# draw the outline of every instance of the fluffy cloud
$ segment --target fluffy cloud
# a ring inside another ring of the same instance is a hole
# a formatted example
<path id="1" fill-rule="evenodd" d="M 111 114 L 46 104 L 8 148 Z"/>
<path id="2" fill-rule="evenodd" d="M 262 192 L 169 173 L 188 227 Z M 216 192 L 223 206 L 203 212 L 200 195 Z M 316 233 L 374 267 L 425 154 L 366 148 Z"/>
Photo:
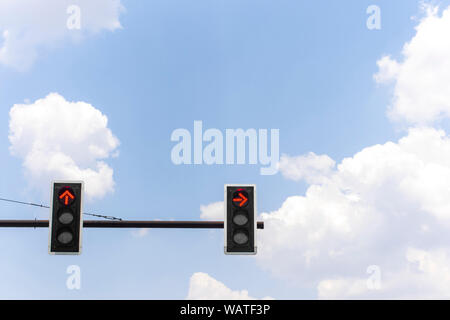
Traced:
<path id="1" fill-rule="evenodd" d="M 436 8 L 428 7 L 427 15 L 421 20 L 411 41 L 403 47 L 403 61 L 397 62 L 387 55 L 378 61 L 379 71 L 374 77 L 378 83 L 394 82 L 394 98 L 388 114 L 393 118 L 414 124 L 405 136 L 397 141 L 367 147 L 351 157 L 343 159 L 338 165 L 328 156 L 311 153 L 296 157 L 283 156 L 278 166 L 284 177 L 295 181 L 304 180 L 310 185 L 305 194 L 287 198 L 277 211 L 262 213 L 260 218 L 265 221 L 265 230 L 258 233 L 259 252 L 255 259 L 261 267 L 290 282 L 309 287 L 317 287 L 318 298 L 450 298 L 450 139 L 444 131 L 429 127 L 430 123 L 450 114 L 450 44 L 447 33 L 450 28 L 450 6 L 440 14 Z"/>
<path id="2" fill-rule="evenodd" d="M 400 71 L 400 64 L 389 56 L 385 56 L 376 62 L 379 70 L 377 74 L 374 75 L 374 78 L 377 83 L 385 83 L 394 82 Z"/>
<path id="3" fill-rule="evenodd" d="M 326 178 L 332 171 L 335 165 L 335 161 L 326 155 L 316 155 L 315 153 L 311 152 L 306 155 L 295 157 L 290 157 L 286 155 L 282 156 L 279 163 L 279 169 L 284 177 L 295 181 L 304 180 L 310 183 L 314 183 L 321 182 L 321 180 Z M 320 181 L 316 180 L 320 178 Z"/>
<path id="4" fill-rule="evenodd" d="M 416 28 L 416 35 L 404 46 L 402 54 L 403 58 L 400 63 L 387 55 L 378 61 L 379 71 L 374 77 L 378 83 L 394 82 L 394 96 L 391 107 L 388 113 L 393 120 L 403 120 L 409 123 L 427 124 L 444 117 L 450 116 L 450 43 L 448 39 L 448 30 L 450 30 L 450 7 L 443 11 L 441 15 L 436 7 L 427 7 L 427 14 Z"/>
<path id="5" fill-rule="evenodd" d="M 224 218 L 224 205 L 223 201 L 219 201 L 221 202 L 216 202 L 206 205 L 201 205 L 200 208 L 201 213 L 200 218 L 206 220 L 223 220 Z"/>
<path id="6" fill-rule="evenodd" d="M 413 248 L 407 248 L 404 258 L 399 264 L 399 268 L 394 271 L 388 270 L 384 274 L 380 268 L 380 287 L 376 290 L 369 290 L 370 286 L 369 284 L 370 278 L 341 278 L 324 280 L 319 283 L 318 288 L 318 297 L 322 299 L 366 299 L 383 297 L 384 298 L 407 299 L 440 299 L 450 297 L 450 251 L 447 249 L 437 249 L 429 251 Z"/>
<path id="7" fill-rule="evenodd" d="M 319 298 L 450 298 L 450 292 L 450 245 L 450 139 L 444 131 L 429 127 L 430 123 L 450 115 L 450 45 L 447 34 L 450 29 L 450 7 L 441 13 L 435 8 L 428 7 L 427 15 L 421 20 L 411 41 L 403 47 L 403 61 L 395 61 L 387 55 L 378 61 L 379 71 L 374 77 L 378 83 L 394 82 L 394 98 L 388 114 L 393 118 L 415 124 L 408 131 L 407 135 L 395 142 L 390 142 L 365 148 L 351 157 L 343 159 L 337 166 L 328 156 L 311 154 L 297 157 L 283 156 L 280 162 L 280 170 L 287 179 L 304 180 L 310 184 L 304 196 L 288 197 L 278 210 L 262 214 L 261 218 L 265 221 L 265 230 L 259 233 L 259 253 L 256 259 L 260 265 L 281 278 L 307 286 L 316 286 Z M 371 287 L 370 265 L 379 270 L 379 288 Z"/>
<path id="8" fill-rule="evenodd" d="M 368 292 L 366 280 L 364 279 L 357 279 L 340 278 L 336 279 L 328 280 L 323 280 L 319 283 L 318 288 L 318 299 L 350 299 L 361 298 L 364 293 Z"/>
<path id="9" fill-rule="evenodd" d="M 344 159 L 331 174 L 327 172 L 324 180 L 320 170 L 314 180 L 323 182 L 310 185 L 305 196 L 290 196 L 277 211 L 261 214 L 267 228 L 260 235 L 260 251 L 257 257 L 261 266 L 286 279 L 318 285 L 319 297 L 355 297 L 365 294 L 371 296 L 396 297 L 421 292 L 408 289 L 429 285 L 430 290 L 420 295 L 426 297 L 438 293 L 450 298 L 450 291 L 433 289 L 440 288 L 447 262 L 450 258 L 446 249 L 450 240 L 450 160 L 450 139 L 443 131 L 430 128 L 412 128 L 408 134 L 396 143 L 391 142 L 366 148 L 349 158 Z M 379 291 L 371 292 L 366 285 L 366 268 L 370 265 L 378 265 L 385 275 L 386 285 Z M 422 267 L 416 272 L 411 272 L 410 264 L 417 261 Z M 292 158 L 292 163 L 286 165 L 292 167 L 299 163 L 297 158 Z M 300 171 L 303 164 L 300 160 Z"/>
<path id="10" fill-rule="evenodd" d="M 133 237 L 138 238 L 142 238 L 148 235 L 149 231 L 149 229 L 147 228 L 140 228 L 136 230 L 132 230 L 132 232 L 131 233 Z"/>
<path id="11" fill-rule="evenodd" d="M 107 117 L 91 105 L 84 102 L 68 102 L 58 93 L 53 93 L 42 99 L 38 100 L 31 104 L 16 104 L 10 109 L 9 136 L 11 154 L 23 159 L 23 165 L 31 183 L 40 188 L 47 183 L 53 180 L 68 179 L 77 179 L 84 180 L 88 198 L 98 198 L 103 196 L 108 192 L 112 192 L 114 187 L 113 170 L 102 160 L 114 155 L 119 144 L 118 140 L 107 126 Z"/>
<path id="12" fill-rule="evenodd" d="M 1 0 L 0 5 L 0 63 L 21 70 L 25 70 L 33 64 L 40 50 L 54 46 L 66 40 L 79 40 L 85 36 L 105 30 L 112 31 L 120 27 L 119 15 L 124 10 L 119 0 L 98 0 L 94 1 L 88 0 L 42 0 L 38 1 L 20 0 Z M 68 19 L 70 26 L 75 11 L 69 10 L 75 4 L 80 10 L 80 29 L 68 29 Z"/>
<path id="13" fill-rule="evenodd" d="M 399 141 L 370 146 L 336 164 L 329 156 L 311 153 L 295 157 L 282 155 L 278 168 L 285 178 L 297 181 L 304 180 L 309 184 L 306 194 L 287 198 L 278 210 L 260 214 L 265 223 L 265 230 L 259 233 L 259 252 L 256 258 L 261 267 L 290 282 L 305 286 L 316 286 L 318 298 L 450 298 L 450 139 L 444 131 L 424 125 L 450 114 L 450 44 L 447 40 L 447 32 L 450 28 L 450 6 L 440 16 L 437 9 L 428 7 L 427 15 L 417 27 L 417 33 L 403 49 L 404 61 L 398 62 L 386 55 L 378 61 L 379 71 L 374 77 L 378 83 L 395 83 L 393 104 L 389 112 L 390 116 L 415 124 Z M 219 202 L 201 208 L 203 218 L 218 217 L 223 205 Z M 374 287 L 374 274 L 377 282 Z"/>
<path id="14" fill-rule="evenodd" d="M 431 128 L 410 128 L 407 135 L 398 141 L 367 147 L 353 156 L 342 160 L 337 166 L 329 157 L 310 154 L 298 157 L 283 157 L 280 163 L 281 171 L 286 177 L 294 180 L 305 179 L 311 184 L 304 196 L 289 197 L 278 210 L 260 215 L 265 222 L 265 230 L 259 233 L 259 251 L 257 258 L 259 265 L 280 277 L 299 284 L 317 286 L 318 297 L 332 299 L 353 298 L 415 298 L 450 297 L 449 267 L 450 263 L 450 232 L 450 139 L 444 131 Z M 217 219 L 223 216 L 223 202 L 217 202 L 201 208 L 203 219 Z M 381 273 L 381 289 L 373 290 L 368 283 L 372 277 L 366 270 L 371 265 L 379 266 Z"/>
<path id="15" fill-rule="evenodd" d="M 255 298 L 249 296 L 248 292 L 246 290 L 238 291 L 234 291 L 225 286 L 223 283 L 218 281 L 205 273 L 198 272 L 193 274 L 190 279 L 190 283 L 188 295 L 186 299 L 191 300 L 222 300 L 220 299 L 229 300 L 255 300 Z M 271 299 L 269 296 L 262 299 Z"/>

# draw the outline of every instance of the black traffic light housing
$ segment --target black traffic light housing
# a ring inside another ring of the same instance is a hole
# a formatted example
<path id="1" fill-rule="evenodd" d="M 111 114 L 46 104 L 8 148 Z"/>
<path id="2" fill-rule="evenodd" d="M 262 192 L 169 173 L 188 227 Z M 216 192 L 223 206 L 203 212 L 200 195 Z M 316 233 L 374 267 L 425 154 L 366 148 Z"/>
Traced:
<path id="1" fill-rule="evenodd" d="M 58 254 L 75 255 L 81 253 L 82 227 L 83 227 L 82 216 L 83 182 L 79 181 L 57 181 L 52 183 L 52 193 L 51 212 L 49 222 L 49 254 Z"/>
<path id="2" fill-rule="evenodd" d="M 225 244 L 225 254 L 256 254 L 257 250 L 256 239 L 256 215 L 257 211 L 256 204 L 256 185 L 225 185 L 225 217 L 224 222 Z"/>

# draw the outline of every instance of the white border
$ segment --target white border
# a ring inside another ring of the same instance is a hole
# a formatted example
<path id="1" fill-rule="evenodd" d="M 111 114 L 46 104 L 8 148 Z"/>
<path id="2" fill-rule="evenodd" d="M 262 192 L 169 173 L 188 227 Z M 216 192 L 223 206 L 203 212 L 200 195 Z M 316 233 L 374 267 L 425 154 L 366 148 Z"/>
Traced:
<path id="1" fill-rule="evenodd" d="M 74 180 L 54 180 L 51 184 L 51 199 L 49 219 L 49 234 L 48 247 L 48 251 L 50 255 L 80 255 L 82 250 L 82 241 L 83 219 L 83 203 L 84 185 L 84 181 Z M 79 245 L 78 252 L 52 252 L 51 249 L 52 222 L 53 202 L 53 198 L 54 184 L 57 183 L 68 183 L 66 184 L 75 183 L 81 183 L 80 200 L 80 220 L 79 241 Z"/>
<path id="2" fill-rule="evenodd" d="M 257 235 L 256 237 L 257 231 L 257 205 L 256 184 L 225 184 L 224 187 L 224 253 L 227 255 L 257 255 Z M 227 197 L 227 187 L 253 187 L 254 207 L 254 252 L 227 252 L 227 202 L 228 204 Z"/>

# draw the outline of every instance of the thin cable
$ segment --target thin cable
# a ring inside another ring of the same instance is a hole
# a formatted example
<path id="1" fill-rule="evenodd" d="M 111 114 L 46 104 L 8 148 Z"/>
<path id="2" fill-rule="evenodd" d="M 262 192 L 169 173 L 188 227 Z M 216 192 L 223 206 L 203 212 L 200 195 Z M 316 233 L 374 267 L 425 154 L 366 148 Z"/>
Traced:
<path id="1" fill-rule="evenodd" d="M 33 206 L 44 208 L 50 208 L 50 207 L 45 205 L 32 203 L 25 202 L 14 200 L 2 198 L 0 198 L 0 201 L 4 201 L 9 202 L 21 204 Z"/>
<path id="2" fill-rule="evenodd" d="M 4 198 L 0 198 L 0 201 L 2 201 L 20 204 L 45 208 L 49 209 L 50 207 L 46 205 L 39 204 L 28 202 L 24 202 L 16 200 L 8 199 Z M 112 216 L 101 215 L 97 214 L 89 213 L 82 213 L 85 215 L 93 216 L 111 220 L 115 220 L 122 221 L 122 220 L 123 219 Z"/>
<path id="3" fill-rule="evenodd" d="M 108 216 L 96 214 L 88 213 L 87 214 L 86 212 L 82 214 L 86 215 L 93 216 L 102 218 L 111 220 L 115 220 L 122 221 L 122 220 L 123 219 L 112 216 Z"/>

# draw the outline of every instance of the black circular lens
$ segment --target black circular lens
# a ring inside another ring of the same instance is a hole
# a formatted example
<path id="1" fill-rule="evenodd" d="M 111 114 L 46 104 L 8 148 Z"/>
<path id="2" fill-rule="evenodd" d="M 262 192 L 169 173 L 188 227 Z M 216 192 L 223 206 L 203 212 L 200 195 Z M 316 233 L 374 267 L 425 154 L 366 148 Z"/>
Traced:
<path id="1" fill-rule="evenodd" d="M 66 224 L 65 225 L 72 223 L 74 219 L 74 216 L 71 210 L 65 209 L 64 209 L 59 213 L 58 217 L 58 221 L 62 224 Z"/>
<path id="2" fill-rule="evenodd" d="M 57 239 L 61 244 L 65 245 L 70 243 L 73 239 L 73 235 L 70 231 L 66 230 L 64 230 L 58 234 Z"/>
<path id="3" fill-rule="evenodd" d="M 247 243 L 249 239 L 248 235 L 245 231 L 241 230 L 237 230 L 234 234 L 233 236 L 233 240 L 236 244 L 241 245 L 245 244 Z"/>
<path id="4" fill-rule="evenodd" d="M 239 212 L 236 212 L 233 218 L 233 221 L 236 225 L 241 226 L 246 225 L 248 221 L 248 217 L 246 212 L 242 211 L 237 211 Z"/>

